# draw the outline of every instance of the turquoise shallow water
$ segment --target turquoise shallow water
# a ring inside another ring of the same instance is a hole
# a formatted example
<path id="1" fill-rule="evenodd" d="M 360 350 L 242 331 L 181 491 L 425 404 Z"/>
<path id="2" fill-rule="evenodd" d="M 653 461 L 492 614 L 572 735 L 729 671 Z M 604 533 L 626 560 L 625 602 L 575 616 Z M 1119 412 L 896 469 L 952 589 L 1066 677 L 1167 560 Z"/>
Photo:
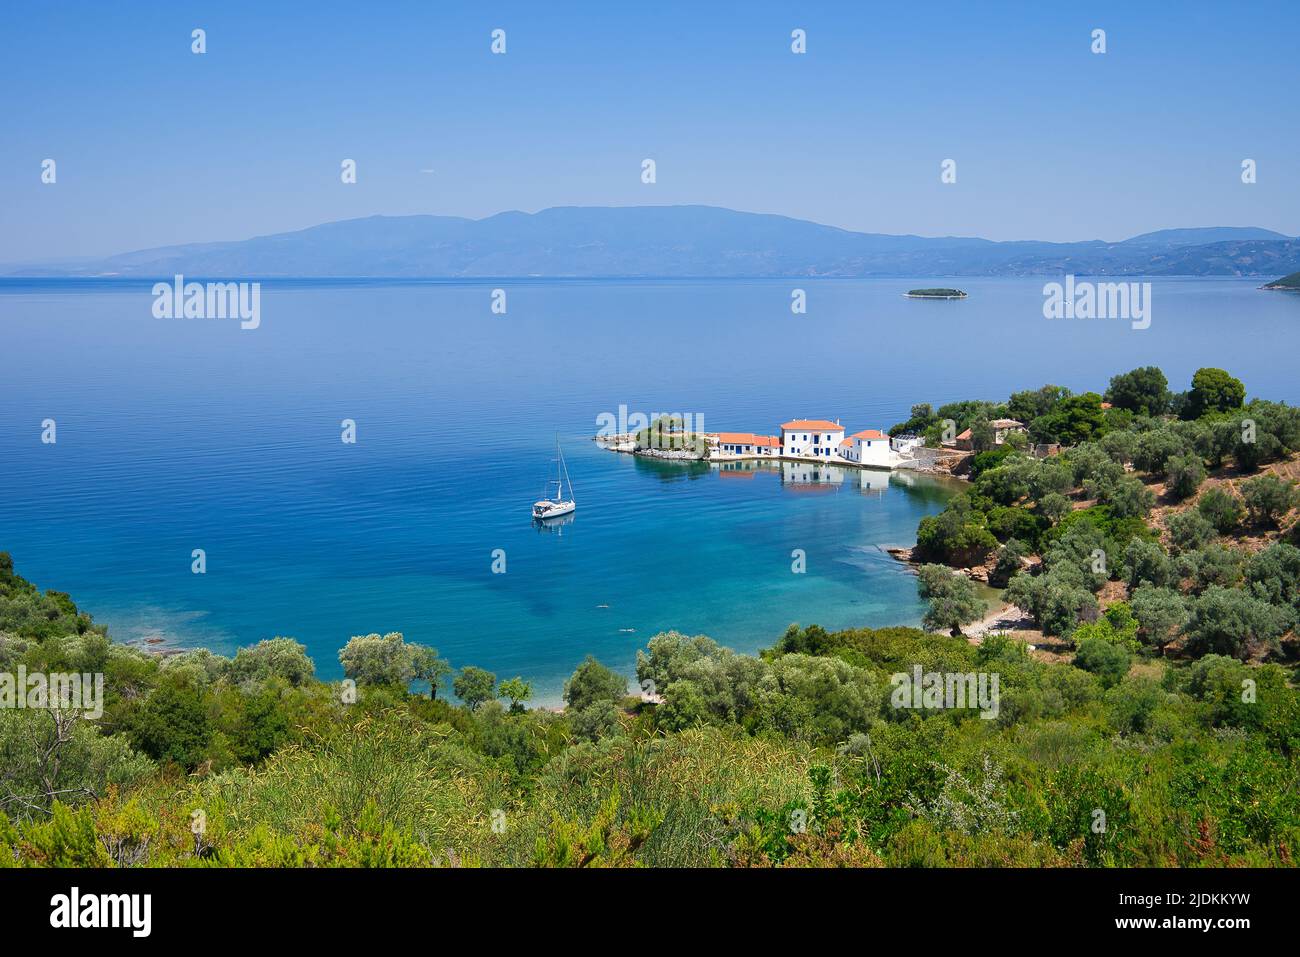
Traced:
<path id="1" fill-rule="evenodd" d="M 790 417 L 841 417 L 850 428 L 887 427 L 917 401 L 990 396 L 1053 381 L 1078 389 L 1100 386 L 1115 371 L 1155 362 L 1180 386 L 1199 365 L 1223 365 L 1245 380 L 1252 394 L 1294 401 L 1300 298 L 1255 291 L 1258 281 L 1156 280 L 1151 329 L 1136 332 L 1123 323 L 1053 323 L 1042 319 L 1042 280 L 964 281 L 965 302 L 916 302 L 900 293 L 930 281 L 712 282 L 267 283 L 262 292 L 262 328 L 243 332 L 235 323 L 154 320 L 148 284 L 0 281 L 0 545 L 37 584 L 69 591 L 124 641 L 150 636 L 223 650 L 281 633 L 306 642 L 323 676 L 338 676 L 337 651 L 351 634 L 395 630 L 438 647 L 451 661 L 533 678 L 546 701 L 587 652 L 631 673 L 636 649 L 662 628 L 704 633 L 745 651 L 767 646 L 793 621 L 838 626 L 918 621 L 914 582 L 879 546 L 910 543 L 919 517 L 940 508 L 949 489 L 931 478 L 897 476 L 863 487 L 864 472 L 833 470 L 815 482 L 776 467 L 736 475 L 705 467 L 647 461 L 600 450 L 590 440 L 602 411 L 693 412 L 711 429 L 769 432 Z M 558 431 L 580 503 L 573 522 L 551 532 L 535 529 L 527 515 L 550 471 Z M 501 285 L 510 293 L 506 316 L 491 315 L 490 292 Z M 790 288 L 808 289 L 809 314 L 790 314 Z M 58 421 L 57 445 L 39 443 L 44 418 Z M 189 573 L 193 548 L 207 551 L 208 574 Z M 357 445 L 339 442 L 343 418 L 357 421 Z M 492 575 L 492 551 L 505 549 L 507 573 Z M 807 553 L 806 574 L 790 571 L 795 548 Z"/>

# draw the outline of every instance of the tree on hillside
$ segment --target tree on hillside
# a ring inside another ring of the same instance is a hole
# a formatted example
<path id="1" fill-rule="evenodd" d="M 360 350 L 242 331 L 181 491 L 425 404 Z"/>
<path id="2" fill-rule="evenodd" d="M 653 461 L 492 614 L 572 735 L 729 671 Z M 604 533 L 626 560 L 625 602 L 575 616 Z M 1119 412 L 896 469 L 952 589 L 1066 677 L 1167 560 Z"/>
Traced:
<path id="1" fill-rule="evenodd" d="M 510 713 L 519 713 L 523 711 L 523 702 L 532 697 L 532 685 L 519 676 L 501 682 L 497 692 L 499 697 L 507 697 L 510 701 Z"/>
<path id="2" fill-rule="evenodd" d="M 1252 593 L 1274 605 L 1290 605 L 1300 612 L 1300 550 L 1290 543 L 1274 542 L 1249 558 L 1246 567 L 1245 576 Z"/>
<path id="3" fill-rule="evenodd" d="M 1028 423 L 1051 412 L 1058 402 L 1072 394 L 1068 388 L 1049 384 L 1038 389 L 1013 393 L 1008 399 L 1008 416 L 1021 422 Z"/>
<path id="4" fill-rule="evenodd" d="M 132 748 L 125 734 L 102 735 L 95 721 L 86 720 L 79 711 L 55 709 L 4 708 L 0 710 L 0 830 L 0 850 L 9 866 L 18 863 L 13 845 L 6 846 L 6 840 L 12 840 L 11 819 L 17 823 L 25 819 L 46 820 L 52 807 L 71 806 L 106 796 L 117 789 L 125 790 L 154 771 L 154 762 Z M 49 846 L 39 849 L 40 866 L 63 866 L 49 858 Z M 87 843 L 94 845 L 93 835 Z"/>
<path id="5" fill-rule="evenodd" d="M 1167 491 L 1179 501 L 1193 496 L 1206 477 L 1206 470 L 1200 456 L 1194 452 L 1190 454 L 1170 456 L 1165 465 Z"/>
<path id="6" fill-rule="evenodd" d="M 1187 650 L 1197 656 L 1213 653 L 1244 659 L 1266 647 L 1294 623 L 1294 614 L 1290 609 L 1278 608 L 1241 590 L 1212 586 L 1192 603 L 1190 619 L 1186 629 L 1188 635 Z"/>
<path id="7" fill-rule="evenodd" d="M 1040 442 L 1057 442 L 1069 446 L 1076 445 L 1087 440 L 1101 437 L 1105 430 L 1105 420 L 1104 411 L 1101 407 L 1101 396 L 1096 393 L 1090 392 L 1063 399 L 1048 413 L 1035 419 L 1030 425 L 1031 437 Z"/>
<path id="8" fill-rule="evenodd" d="M 1237 498 L 1222 487 L 1216 486 L 1205 491 L 1197 501 L 1197 511 L 1221 534 L 1226 534 L 1234 529 L 1241 521 L 1244 515 L 1244 508 Z"/>
<path id="9" fill-rule="evenodd" d="M 430 699 L 436 699 L 438 691 L 453 670 L 450 664 L 440 657 L 436 649 L 428 646 L 413 644 L 409 646 L 411 655 L 411 677 L 415 680 L 428 682 L 430 687 Z"/>
<path id="10" fill-rule="evenodd" d="M 922 434 L 937 424 L 938 419 L 930 403 L 919 403 L 911 407 L 909 420 L 897 423 L 889 429 L 888 435 L 893 436 L 905 433 L 911 433 Z"/>
<path id="11" fill-rule="evenodd" d="M 1224 370 L 1212 367 L 1198 369 L 1192 380 L 1192 387 L 1188 394 L 1180 416 L 1185 419 L 1196 419 L 1208 413 L 1228 411 L 1239 408 L 1243 405 L 1246 392 L 1244 384 Z"/>
<path id="12" fill-rule="evenodd" d="M 1095 619 L 1098 608 L 1096 598 L 1086 585 L 1081 582 L 1082 574 L 1073 570 L 1074 565 L 1062 564 L 1046 574 L 1037 575 L 1021 572 L 1011 578 L 1003 597 L 1032 616 L 1045 635 L 1068 637 L 1079 623 Z"/>
<path id="13" fill-rule="evenodd" d="M 1089 637 L 1081 640 L 1075 655 L 1074 663 L 1077 667 L 1097 675 L 1103 687 L 1109 688 L 1119 683 L 1129 671 L 1133 657 L 1123 645 L 1110 642 L 1101 637 Z"/>
<path id="14" fill-rule="evenodd" d="M 1155 504 L 1155 495 L 1137 476 L 1125 474 L 1117 480 L 1085 480 L 1083 484 L 1085 494 L 1096 499 L 1098 503 L 1109 507 L 1111 514 L 1118 518 L 1144 518 Z"/>
<path id="15" fill-rule="evenodd" d="M 381 636 L 376 633 L 363 636 L 353 636 L 339 653 L 338 657 L 346 676 L 360 684 L 405 684 L 412 679 L 410 649 L 406 644 L 401 633 L 393 632 Z"/>
<path id="16" fill-rule="evenodd" d="M 1123 465 L 1111 456 L 1101 443 L 1086 442 L 1071 450 L 1065 458 L 1072 481 L 1071 487 L 1080 486 L 1089 481 L 1096 483 L 1116 482 L 1126 474 Z M 1056 489 L 1063 492 L 1069 489 Z"/>
<path id="17" fill-rule="evenodd" d="M 986 452 L 994 447 L 994 431 L 990 423 L 990 417 L 986 411 L 982 410 L 972 418 L 970 426 L 972 449 L 978 453 Z"/>
<path id="18" fill-rule="evenodd" d="M 998 550 L 996 554 L 996 563 L 990 577 L 993 581 L 1005 584 L 1012 576 L 1020 571 L 1022 567 L 1022 560 L 1027 552 L 1025 545 L 1017 539 L 1013 537 L 1007 540 Z"/>
<path id="19" fill-rule="evenodd" d="M 983 400 L 963 400 L 942 405 L 936 412 L 936 419 L 940 422 L 946 419 L 952 420 L 958 433 L 970 427 L 977 417 L 982 414 L 990 419 L 1000 417 L 1005 411 L 1005 407 L 1000 407 L 994 403 Z"/>
<path id="20" fill-rule="evenodd" d="M 1300 409 L 1278 403 L 1257 399 L 1243 408 L 1228 421 L 1217 423 L 1220 440 L 1226 443 L 1225 453 L 1231 454 L 1239 470 L 1253 471 L 1263 464 L 1284 458 L 1300 448 Z"/>
<path id="21" fill-rule="evenodd" d="M 1100 638 L 1108 643 L 1118 645 L 1133 653 L 1139 650 L 1140 644 L 1137 637 L 1140 625 L 1128 602 L 1117 602 L 1103 611 L 1095 621 L 1082 623 L 1075 629 L 1071 639 L 1081 648 L 1085 641 L 1094 638 Z"/>
<path id="22" fill-rule="evenodd" d="M 1128 544 L 1123 554 L 1124 579 L 1131 591 L 1145 584 L 1159 586 L 1174 585 L 1177 579 L 1169 557 L 1159 543 L 1135 537 Z"/>
<path id="23" fill-rule="evenodd" d="M 1159 475 L 1166 474 L 1168 460 L 1172 457 L 1188 453 L 1192 450 L 1192 444 L 1184 437 L 1170 428 L 1159 428 L 1142 433 L 1138 437 L 1131 461 L 1135 469 Z"/>
<path id="24" fill-rule="evenodd" d="M 1107 432 L 1101 442 L 1102 449 L 1116 462 L 1122 465 L 1133 461 L 1138 452 L 1139 433 L 1127 429 Z"/>
<path id="25" fill-rule="evenodd" d="M 1293 483 L 1270 473 L 1243 482 L 1240 488 L 1244 503 L 1252 521 L 1257 525 L 1276 526 L 1280 521 L 1297 503 L 1297 493 Z"/>
<path id="26" fill-rule="evenodd" d="M 277 637 L 259 642 L 256 646 L 239 648 L 229 666 L 230 678 L 238 684 L 248 681 L 261 682 L 273 677 L 281 677 L 294 686 L 302 686 L 314 676 L 314 664 L 306 652 L 305 646 L 291 638 Z"/>
<path id="27" fill-rule="evenodd" d="M 1188 509 L 1169 516 L 1166 523 L 1175 550 L 1180 553 L 1189 552 L 1202 548 L 1216 537 L 1215 527 L 1197 510 Z"/>
<path id="28" fill-rule="evenodd" d="M 1143 642 L 1160 651 L 1181 632 L 1189 617 L 1188 601 L 1174 588 L 1153 586 L 1144 584 L 1132 591 L 1130 602 L 1133 612 L 1139 623 L 1139 637 Z"/>
<path id="29" fill-rule="evenodd" d="M 1204 428 L 1193 434 L 1196 449 L 1210 468 L 1217 469 L 1223 464 L 1225 458 L 1232 454 L 1242 435 L 1242 428 L 1240 423 L 1228 420 L 1206 421 L 1202 423 Z"/>
<path id="30" fill-rule="evenodd" d="M 927 564 L 918 569 L 918 590 L 921 598 L 929 603 L 922 622 L 931 630 L 947 630 L 955 636 L 961 635 L 961 627 L 981 618 L 986 610 L 986 605 L 979 596 L 975 584 L 963 574 L 954 574 L 952 570 L 942 565 Z"/>
<path id="31" fill-rule="evenodd" d="M 999 543 L 986 526 L 986 517 L 973 509 L 968 495 L 959 495 L 951 500 L 940 514 L 924 517 L 918 525 L 917 536 L 917 554 L 926 559 L 968 566 L 981 562 Z"/>
<path id="32" fill-rule="evenodd" d="M 1063 494 L 1056 492 L 1045 494 L 1038 502 L 1038 511 L 1054 525 L 1058 523 L 1073 511 L 1071 501 Z"/>
<path id="33" fill-rule="evenodd" d="M 1235 464 L 1240 471 L 1253 472 L 1266 463 L 1283 457 L 1284 450 L 1280 441 L 1273 434 L 1260 431 L 1249 442 L 1241 436 L 1237 435 L 1232 446 L 1231 453 Z"/>
<path id="34" fill-rule="evenodd" d="M 1180 556 L 1178 563 L 1180 574 L 1190 577 L 1193 592 L 1200 593 L 1213 585 L 1229 588 L 1239 584 L 1243 572 L 1244 556 L 1241 552 L 1217 542 L 1211 542 L 1202 548 Z"/>
<path id="35" fill-rule="evenodd" d="M 440 658 L 436 649 L 415 643 L 407 643 L 401 633 L 393 632 L 381 636 L 377 633 L 352 637 L 338 655 L 346 676 L 360 684 L 396 685 L 404 688 L 414 680 L 427 681 L 430 685 L 430 698 L 436 698 L 437 691 L 451 670 L 450 665 Z"/>
<path id="36" fill-rule="evenodd" d="M 1154 366 L 1147 366 L 1114 376 L 1105 394 L 1105 400 L 1117 408 L 1152 417 L 1162 415 L 1167 409 L 1169 402 L 1168 380 L 1162 370 Z"/>
<path id="37" fill-rule="evenodd" d="M 186 768 L 193 768 L 202 760 L 213 733 L 212 722 L 201 694 L 187 682 L 176 680 L 164 682 L 154 689 L 130 718 L 127 730 L 133 745 L 148 756 L 160 761 L 172 761 Z"/>
<path id="38" fill-rule="evenodd" d="M 453 691 L 471 710 L 475 710 L 482 704 L 495 698 L 496 675 L 477 666 L 464 666 L 453 682 Z"/>
<path id="39" fill-rule="evenodd" d="M 565 684 L 562 696 L 572 710 L 581 711 L 600 702 L 616 702 L 627 694 L 627 679 L 601 663 L 589 654 Z"/>

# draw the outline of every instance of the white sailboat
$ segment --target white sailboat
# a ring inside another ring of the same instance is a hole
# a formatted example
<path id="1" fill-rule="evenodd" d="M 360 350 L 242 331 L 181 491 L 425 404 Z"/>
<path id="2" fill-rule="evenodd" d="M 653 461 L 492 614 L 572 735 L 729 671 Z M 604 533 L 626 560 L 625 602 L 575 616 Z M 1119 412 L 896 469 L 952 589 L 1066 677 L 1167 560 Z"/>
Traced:
<path id="1" fill-rule="evenodd" d="M 532 515 L 535 520 L 544 521 L 573 513 L 576 508 L 572 485 L 568 475 L 557 435 L 556 441 L 558 461 L 555 498 L 545 498 L 534 503 L 532 509 Z M 564 485 L 568 485 L 568 497 L 564 495 Z"/>

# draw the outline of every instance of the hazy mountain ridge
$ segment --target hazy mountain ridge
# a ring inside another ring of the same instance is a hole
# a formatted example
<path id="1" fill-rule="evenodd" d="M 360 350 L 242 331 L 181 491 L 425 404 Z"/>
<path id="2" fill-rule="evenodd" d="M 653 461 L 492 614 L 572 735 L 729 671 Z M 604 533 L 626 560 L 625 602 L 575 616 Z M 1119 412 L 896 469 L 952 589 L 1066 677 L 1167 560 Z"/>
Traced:
<path id="1" fill-rule="evenodd" d="M 1117 242 L 994 241 L 972 237 L 929 237 L 862 233 L 785 217 L 700 206 L 647 206 L 643 207 L 556 207 L 535 213 L 505 212 L 479 220 L 442 216 L 366 217 L 239 241 L 179 245 L 136 251 L 99 259 L 6 269 L 8 275 L 168 277 L 176 273 L 209 277 L 419 277 L 478 278 L 500 276 L 589 277 L 939 276 L 1100 275 L 1276 275 L 1300 269 L 1300 240 L 1251 226 L 1161 230 Z"/>

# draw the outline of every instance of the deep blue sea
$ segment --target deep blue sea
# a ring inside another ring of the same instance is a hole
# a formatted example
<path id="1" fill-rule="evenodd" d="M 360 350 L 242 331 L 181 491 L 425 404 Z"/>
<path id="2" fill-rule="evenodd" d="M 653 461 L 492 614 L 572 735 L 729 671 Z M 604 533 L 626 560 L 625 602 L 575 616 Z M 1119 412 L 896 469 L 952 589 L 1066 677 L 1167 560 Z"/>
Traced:
<path id="1" fill-rule="evenodd" d="M 864 473 L 835 471 L 815 482 L 779 468 L 731 476 L 709 467 L 649 462 L 601 450 L 590 440 L 602 412 L 687 412 L 703 416 L 706 429 L 769 432 L 791 417 L 839 417 L 851 430 L 889 427 L 917 401 L 992 398 L 1048 382 L 1100 390 L 1114 372 L 1157 363 L 1181 389 L 1198 366 L 1220 365 L 1242 378 L 1253 396 L 1299 400 L 1300 296 L 1257 291 L 1260 280 L 1154 280 L 1151 328 L 1133 331 L 1126 321 L 1044 320 L 1042 280 L 962 280 L 966 301 L 907 301 L 905 290 L 952 280 L 265 282 L 256 331 L 225 320 L 155 320 L 148 282 L 0 280 L 0 546 L 37 585 L 68 591 L 121 641 L 163 637 L 170 646 L 208 646 L 222 652 L 278 634 L 304 641 L 324 678 L 340 676 L 336 652 L 353 634 L 394 631 L 435 646 L 457 666 L 470 663 L 534 680 L 543 702 L 556 700 L 563 680 L 588 652 L 630 674 L 637 649 L 661 629 L 707 634 L 742 651 L 768 646 L 792 621 L 837 627 L 918 621 L 913 578 L 879 547 L 911 543 L 918 518 L 941 508 L 951 486 L 915 475 L 863 484 Z M 528 511 L 551 473 L 558 432 L 580 506 L 572 522 L 548 532 L 532 526 Z M 507 314 L 491 313 L 491 290 L 507 289 Z M 794 287 L 807 290 L 807 314 L 789 310 Z M 206 551 L 207 574 L 191 574 L 191 551 Z M 358 423 L 356 445 L 339 440 L 346 417 Z M 44 419 L 57 422 L 57 443 L 40 442 Z M 492 574 L 493 549 L 505 551 L 506 574 Z M 806 574 L 791 572 L 793 549 L 806 553 Z"/>

